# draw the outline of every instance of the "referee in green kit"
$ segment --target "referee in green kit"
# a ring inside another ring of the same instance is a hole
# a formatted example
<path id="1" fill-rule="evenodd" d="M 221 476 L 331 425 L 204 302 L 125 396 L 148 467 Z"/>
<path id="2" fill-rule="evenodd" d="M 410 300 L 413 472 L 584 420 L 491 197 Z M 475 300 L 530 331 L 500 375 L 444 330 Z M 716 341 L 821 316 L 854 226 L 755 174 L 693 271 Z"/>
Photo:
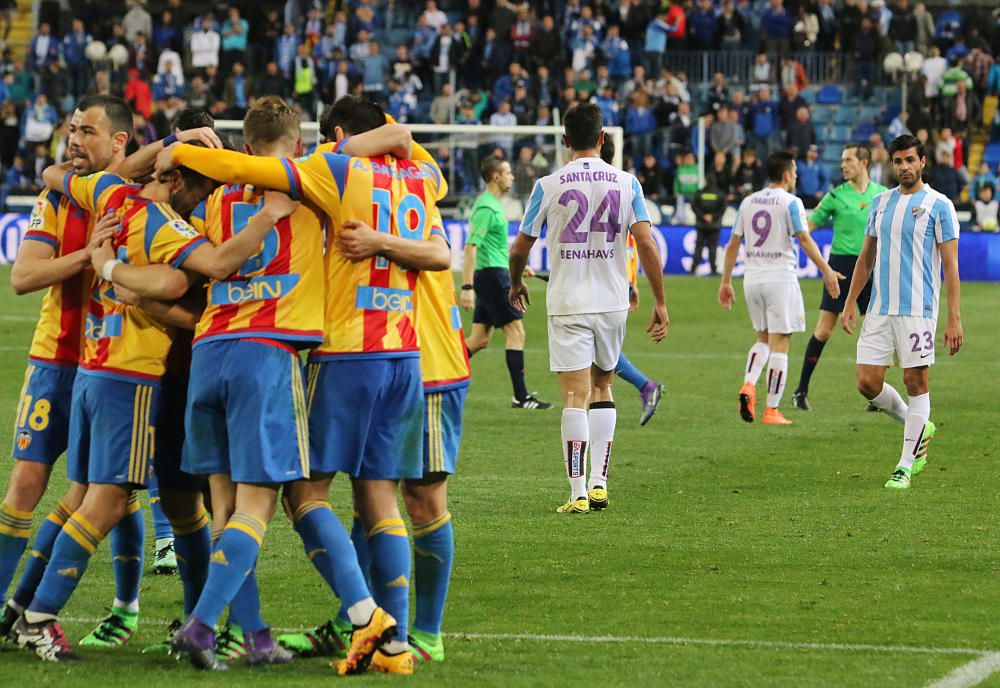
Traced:
<path id="1" fill-rule="evenodd" d="M 864 235 L 873 198 L 888 188 L 870 180 L 871 150 L 865 144 L 850 144 L 843 150 L 840 164 L 845 182 L 832 189 L 824 196 L 809 218 L 810 231 L 826 225 L 833 218 L 833 241 L 828 262 L 832 269 L 847 277 L 841 281 L 840 298 L 833 298 L 824 287 L 818 322 L 806 348 L 799 382 L 792 399 L 794 408 L 805 411 L 811 410 L 808 395 L 810 381 L 826 343 L 834 331 L 838 316 L 842 312 L 857 258 L 863 245 Z M 857 300 L 860 313 L 866 312 L 871 290 L 870 279 Z"/>

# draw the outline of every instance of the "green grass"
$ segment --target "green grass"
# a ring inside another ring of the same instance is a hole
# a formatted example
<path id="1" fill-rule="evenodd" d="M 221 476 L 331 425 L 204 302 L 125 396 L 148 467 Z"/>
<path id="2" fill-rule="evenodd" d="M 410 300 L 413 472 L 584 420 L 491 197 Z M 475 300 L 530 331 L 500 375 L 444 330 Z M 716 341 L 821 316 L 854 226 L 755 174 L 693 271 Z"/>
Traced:
<path id="1" fill-rule="evenodd" d="M 716 280 L 668 278 L 671 334 L 656 347 L 643 334 L 649 296 L 632 320 L 625 349 L 636 364 L 666 385 L 665 404 L 646 428 L 638 428 L 639 395 L 623 381 L 615 386 L 620 411 L 607 512 L 564 518 L 552 512 L 568 496 L 559 449 L 559 412 L 512 411 L 501 336 L 473 361 L 473 386 L 468 399 L 460 471 L 450 487 L 458 550 L 445 628 L 448 633 L 642 637 L 654 642 L 590 641 L 449 637 L 446 664 L 419 667 L 411 685 L 505 686 L 595 683 L 603 685 L 904 686 L 923 685 L 976 658 L 975 654 L 912 653 L 773 645 L 767 643 L 861 644 L 931 648 L 1000 649 L 993 620 L 1000 591 L 995 543 L 1000 530 L 995 483 L 999 424 L 992 405 L 1000 364 L 994 355 L 998 288 L 992 284 L 963 285 L 967 348 L 954 358 L 941 354 L 931 376 L 933 415 L 938 427 L 927 469 L 904 494 L 881 489 L 898 457 L 902 429 L 883 414 L 869 414 L 853 383 L 854 340 L 838 331 L 826 350 L 810 391 L 815 411 L 806 415 L 790 409 L 791 384 L 785 395 L 785 413 L 797 423 L 784 429 L 740 422 L 735 409 L 745 353 L 754 338 L 742 302 L 729 314 L 715 304 Z M 24 652 L 0 651 L 0 680 L 9 685 L 62 682 L 71 685 L 135 685 L 200 680 L 206 685 L 309 685 L 332 678 L 323 661 L 311 660 L 259 672 L 237 666 L 226 676 L 204 676 L 163 657 L 139 656 L 139 649 L 161 638 L 165 621 L 179 614 L 180 588 L 175 579 L 146 577 L 140 635 L 118 652 L 85 651 L 86 664 L 70 667 L 43 665 Z M 278 516 L 268 535 L 259 566 L 265 616 L 277 627 L 315 626 L 336 608 L 284 517 Z M 38 299 L 2 292 L 0 303 L 0 441 L 7 444 Z M 105 547 L 101 549 L 66 612 L 69 637 L 80 638 L 109 605 L 114 591 Z M 527 382 L 544 400 L 558 400 L 557 380 L 548 371 L 543 307 L 537 304 L 528 314 Z M 796 382 L 806 335 L 793 338 L 789 378 Z M 819 303 L 819 283 L 803 283 L 811 327 Z M 664 639 L 761 641 L 758 645 L 685 644 Z M 332 498 L 342 515 L 350 511 L 342 478 Z M 38 514 L 55 503 L 63 482 L 59 475 Z M 532 283 L 536 304 L 542 303 L 540 283 Z M 890 381 L 901 389 L 899 371 L 890 371 Z M 390 678 L 362 677 L 364 683 Z"/>

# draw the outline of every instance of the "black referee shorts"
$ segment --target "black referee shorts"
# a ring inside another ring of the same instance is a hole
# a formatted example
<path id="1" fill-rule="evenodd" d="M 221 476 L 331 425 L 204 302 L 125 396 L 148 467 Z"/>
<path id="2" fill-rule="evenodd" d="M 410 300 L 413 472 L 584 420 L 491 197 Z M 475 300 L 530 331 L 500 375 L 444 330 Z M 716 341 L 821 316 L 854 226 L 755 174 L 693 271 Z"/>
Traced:
<path id="1" fill-rule="evenodd" d="M 857 256 L 841 254 L 831 254 L 828 261 L 831 268 L 845 276 L 844 280 L 840 280 L 840 297 L 834 299 L 824 285 L 820 309 L 838 314 L 843 312 L 852 277 L 857 260 Z M 871 292 L 871 278 L 859 295 L 857 302 L 858 312 L 864 315 L 867 311 Z"/>
<path id="2" fill-rule="evenodd" d="M 491 328 L 502 328 L 511 322 L 522 318 L 523 314 L 518 311 L 510 304 L 508 297 L 511 284 L 509 270 L 505 268 L 487 268 L 475 271 L 473 283 L 476 299 L 473 322 Z"/>

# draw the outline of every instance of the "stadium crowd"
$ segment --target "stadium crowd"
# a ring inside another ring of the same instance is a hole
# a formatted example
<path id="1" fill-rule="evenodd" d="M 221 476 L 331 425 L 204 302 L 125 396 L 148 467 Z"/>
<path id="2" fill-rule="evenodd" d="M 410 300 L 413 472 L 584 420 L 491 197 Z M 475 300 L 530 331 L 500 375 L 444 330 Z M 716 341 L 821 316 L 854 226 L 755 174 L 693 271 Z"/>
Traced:
<path id="1" fill-rule="evenodd" d="M 533 4 L 496 0 L 393 2 L 389 0 L 289 0 L 285 3 L 217 4 L 122 2 L 39 3 L 36 7 L 37 32 L 22 59 L 8 48 L 0 60 L 0 155 L 7 191 L 33 192 L 41 185 L 41 170 L 64 155 L 66 118 L 85 94 L 110 93 L 124 96 L 135 110 L 136 146 L 166 135 L 171 116 L 185 106 L 203 107 L 217 118 L 239 119 L 256 97 L 277 93 L 292 102 L 305 120 L 314 119 L 318 108 L 349 92 L 377 98 L 398 121 L 468 124 L 552 124 L 573 102 L 590 101 L 600 105 L 607 124 L 625 127 L 627 167 L 638 175 L 648 198 L 683 208 L 699 189 L 691 155 L 698 147 L 698 118 L 705 116 L 707 177 L 733 204 L 763 182 L 762 161 L 773 151 L 787 147 L 799 158 L 800 196 L 811 206 L 838 177 L 839 146 L 814 119 L 817 89 L 802 65 L 812 54 L 839 54 L 834 81 L 844 105 L 872 104 L 875 114 L 849 131 L 850 141 L 866 140 L 873 148 L 873 179 L 892 185 L 884 141 L 908 131 L 931 144 L 927 180 L 951 198 L 992 204 L 998 161 L 991 159 L 970 170 L 967 163 L 973 141 L 1000 141 L 1000 113 L 983 123 L 986 98 L 1000 94 L 1000 12 L 954 3 L 933 9 L 905 0 L 688 0 L 684 2 L 640 0 L 542 0 Z M 533 139 L 507 141 L 500 149 L 515 165 L 515 195 L 526 199 L 534 179 L 551 169 L 551 150 Z M 717 72 L 707 83 L 694 83 L 672 57 L 691 51 L 753 55 L 746 73 Z M 900 111 L 899 86 L 882 72 L 882 58 L 890 52 L 921 52 L 924 64 L 911 81 L 906 112 Z M 457 192 L 479 192 L 478 162 L 484 152 L 438 149 L 443 169 L 455 168 Z"/>

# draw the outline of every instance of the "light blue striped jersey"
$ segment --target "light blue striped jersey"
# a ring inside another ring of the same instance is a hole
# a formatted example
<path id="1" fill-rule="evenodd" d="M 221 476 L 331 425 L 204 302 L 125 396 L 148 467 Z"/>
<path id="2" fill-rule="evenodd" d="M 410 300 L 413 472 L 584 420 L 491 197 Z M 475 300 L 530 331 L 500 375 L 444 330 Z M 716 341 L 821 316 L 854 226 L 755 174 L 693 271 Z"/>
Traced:
<path id="1" fill-rule="evenodd" d="M 749 195 L 741 202 L 732 230 L 735 235 L 745 236 L 744 259 L 744 285 L 797 281 L 798 254 L 793 239 L 798 232 L 808 231 L 808 220 L 801 200 L 784 189 L 768 187 Z"/>
<path id="2" fill-rule="evenodd" d="M 628 310 L 627 236 L 632 226 L 639 222 L 650 222 L 640 184 L 635 177 L 596 158 L 575 159 L 552 174 L 541 178 L 536 182 L 528 202 L 528 207 L 519 231 L 538 238 L 545 232 L 550 278 L 547 290 L 547 315 L 570 315 Z"/>
<path id="3" fill-rule="evenodd" d="M 878 239 L 868 314 L 937 318 L 942 266 L 939 244 L 959 238 L 959 224 L 954 206 L 949 198 L 925 184 L 920 191 L 904 196 L 897 187 L 877 195 L 873 200 L 865 235 Z"/>

